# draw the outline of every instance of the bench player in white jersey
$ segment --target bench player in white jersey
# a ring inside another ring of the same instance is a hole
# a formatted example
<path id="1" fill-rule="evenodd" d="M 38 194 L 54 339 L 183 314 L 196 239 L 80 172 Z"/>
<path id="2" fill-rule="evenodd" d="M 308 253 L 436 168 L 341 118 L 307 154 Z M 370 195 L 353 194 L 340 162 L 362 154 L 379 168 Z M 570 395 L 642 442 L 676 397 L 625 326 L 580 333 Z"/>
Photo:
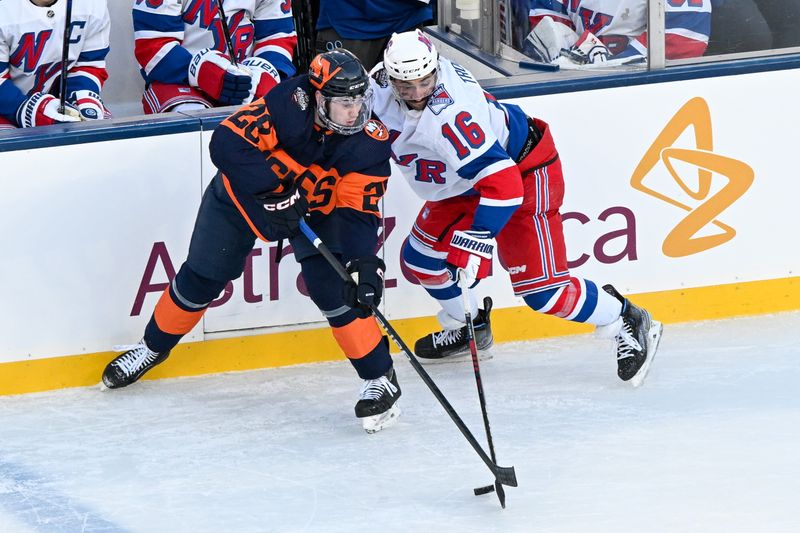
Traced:
<path id="1" fill-rule="evenodd" d="M 109 50 L 110 20 L 105 0 L 88 0 L 73 3 L 67 66 L 66 103 L 70 105 L 61 114 L 59 98 L 63 43 L 66 15 L 66 0 L 7 0 L 0 2 L 0 129 L 37 126 L 84 120 L 102 119 L 108 114 L 99 95 L 107 76 L 105 58 Z"/>
<path id="2" fill-rule="evenodd" d="M 647 54 L 647 0 L 530 0 L 529 20 L 531 31 L 525 43 L 525 52 L 543 62 L 555 62 L 567 67 L 571 64 L 597 64 L 610 61 L 620 63 L 644 59 Z M 702 56 L 707 47 L 710 33 L 712 0 L 670 0 L 665 3 L 665 52 L 667 60 Z"/>
<path id="3" fill-rule="evenodd" d="M 464 310 L 457 276 L 459 269 L 471 286 L 489 274 L 495 245 L 502 264 L 509 271 L 514 292 L 534 310 L 574 321 L 595 324 L 603 334 L 614 338 L 619 378 L 637 385 L 643 381 L 660 339 L 662 327 L 650 314 L 619 294 L 610 284 L 600 289 L 593 281 L 573 276 L 568 269 L 560 210 L 564 189 L 561 164 L 547 123 L 527 116 L 517 105 L 500 103 L 483 90 L 466 69 L 440 56 L 426 35 L 419 30 L 394 35 L 385 49 L 384 61 L 373 70 L 376 114 L 390 130 L 393 160 L 411 187 L 425 202 L 402 249 L 402 261 L 443 309 L 438 315 L 444 329 L 417 340 L 414 352 L 425 362 L 452 360 L 468 354 Z M 483 310 L 470 290 L 471 314 L 475 319 L 477 345 L 484 350 L 492 345 L 490 317 L 491 299 L 485 298 Z"/>
<path id="4" fill-rule="evenodd" d="M 261 97 L 278 82 L 295 74 L 292 60 L 297 41 L 290 0 L 133 0 L 133 21 L 135 36 L 135 55 L 146 83 L 142 107 L 147 114 L 242 104 Z M 220 1 L 226 17 L 233 52 L 228 50 L 219 13 Z M 235 66 L 231 59 L 230 53 L 235 54 Z"/>

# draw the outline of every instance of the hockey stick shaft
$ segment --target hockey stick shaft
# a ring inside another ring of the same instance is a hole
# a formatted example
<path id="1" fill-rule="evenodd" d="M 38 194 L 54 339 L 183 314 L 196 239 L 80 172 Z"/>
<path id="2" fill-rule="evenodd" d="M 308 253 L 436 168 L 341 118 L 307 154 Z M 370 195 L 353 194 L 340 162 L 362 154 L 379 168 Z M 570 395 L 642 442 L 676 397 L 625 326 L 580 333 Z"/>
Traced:
<path id="1" fill-rule="evenodd" d="M 69 56 L 69 49 L 71 34 L 72 0 L 67 0 L 65 11 L 65 24 L 62 45 L 62 50 L 59 92 L 59 113 L 64 114 L 65 112 L 68 68 Z"/>
<path id="2" fill-rule="evenodd" d="M 488 456 L 471 432 L 430 376 L 392 326 L 374 304 L 370 308 L 381 326 L 405 355 L 414 369 L 445 410 L 472 447 L 494 475 L 497 482 L 511 486 L 517 486 L 517 482 L 514 467 L 500 467 Z M 341 263 L 307 224 L 304 220 L 300 220 L 300 228 L 302 232 L 329 263 L 339 276 L 345 281 L 352 281 L 351 277 Z"/>
<path id="3" fill-rule="evenodd" d="M 464 271 L 459 268 L 458 273 L 459 283 L 461 290 L 465 316 L 465 321 L 467 328 L 467 336 L 468 344 L 472 360 L 477 389 L 489 451 L 492 462 L 496 463 L 496 458 L 490 426 L 480 371 L 479 359 L 478 355 L 475 332 L 469 299 L 469 284 Z M 505 494 L 501 484 L 496 482 L 495 488 L 502 507 L 505 508 Z"/>
<path id="4" fill-rule="evenodd" d="M 221 27 L 224 39 L 230 56 L 231 62 L 235 67 L 238 67 L 238 63 L 236 59 L 236 52 L 232 45 L 231 36 L 225 13 L 223 8 L 223 4 L 222 0 L 217 0 L 219 14 Z"/>

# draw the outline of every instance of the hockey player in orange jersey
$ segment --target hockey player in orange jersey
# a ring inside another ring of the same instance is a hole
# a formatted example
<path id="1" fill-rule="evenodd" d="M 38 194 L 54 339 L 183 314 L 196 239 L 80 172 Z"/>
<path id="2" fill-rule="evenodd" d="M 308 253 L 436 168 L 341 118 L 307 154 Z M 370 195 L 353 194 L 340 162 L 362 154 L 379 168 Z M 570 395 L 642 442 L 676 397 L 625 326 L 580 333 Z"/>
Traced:
<path id="1" fill-rule="evenodd" d="M 212 136 L 209 155 L 219 171 L 204 194 L 186 260 L 161 297 L 139 343 L 124 347 L 125 352 L 109 363 L 102 376 L 103 384 L 110 389 L 129 386 L 154 366 L 164 361 L 178 341 L 196 325 L 211 302 L 231 280 L 240 276 L 256 238 L 269 241 L 289 239 L 310 296 L 330 324 L 335 339 L 364 382 L 355 409 L 366 431 L 375 432 L 393 423 L 400 413 L 396 404 L 400 391 L 387 344 L 368 306 L 378 304 L 382 296 L 384 263 L 376 254 L 381 216 L 378 205 L 390 173 L 389 131 L 372 115 L 372 91 L 366 71 L 353 54 L 341 49 L 317 55 L 307 74 L 281 82 L 262 99 L 243 107 L 220 124 Z M 357 277 L 358 283 L 343 283 L 327 261 L 297 228 L 303 218 Z"/>

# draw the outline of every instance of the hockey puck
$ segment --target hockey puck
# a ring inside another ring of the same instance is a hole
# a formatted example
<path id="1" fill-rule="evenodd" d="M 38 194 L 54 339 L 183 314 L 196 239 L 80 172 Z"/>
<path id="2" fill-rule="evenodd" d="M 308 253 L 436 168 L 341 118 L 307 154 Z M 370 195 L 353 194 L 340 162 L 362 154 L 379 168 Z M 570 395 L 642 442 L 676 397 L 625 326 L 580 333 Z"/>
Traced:
<path id="1" fill-rule="evenodd" d="M 488 486 L 476 488 L 474 490 L 474 496 L 478 496 L 490 493 L 495 491 L 495 488 L 492 484 Z"/>

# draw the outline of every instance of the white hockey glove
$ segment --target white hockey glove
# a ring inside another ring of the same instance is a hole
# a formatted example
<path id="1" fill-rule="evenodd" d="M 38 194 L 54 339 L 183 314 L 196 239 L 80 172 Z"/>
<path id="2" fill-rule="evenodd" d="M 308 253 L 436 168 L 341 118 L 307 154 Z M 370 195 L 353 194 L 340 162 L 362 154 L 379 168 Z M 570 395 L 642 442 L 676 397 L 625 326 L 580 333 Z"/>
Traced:
<path id="1" fill-rule="evenodd" d="M 490 272 L 495 242 L 488 231 L 469 230 L 465 231 L 458 230 L 454 232 L 450 242 L 451 249 L 449 250 L 446 262 L 463 271 L 464 275 L 469 286 L 473 286 L 475 282 L 488 276 Z"/>
<path id="2" fill-rule="evenodd" d="M 539 22 L 529 34 L 526 39 L 525 52 L 536 60 L 547 63 L 555 61 L 559 56 L 562 49 L 569 49 L 578 39 L 577 33 L 564 24 L 555 21 L 552 17 L 546 16 Z"/>
<path id="3" fill-rule="evenodd" d="M 104 119 L 105 109 L 99 94 L 89 90 L 79 90 L 70 94 L 68 101 L 78 110 L 81 116 L 82 120 L 97 120 Z"/>
<path id="4" fill-rule="evenodd" d="M 235 67 L 227 56 L 211 48 L 199 50 L 193 57 L 188 68 L 188 78 L 191 86 L 198 88 L 222 105 L 238 105 L 244 102 L 251 94 L 252 79 L 249 71 Z"/>
<path id="5" fill-rule="evenodd" d="M 562 51 L 562 55 L 574 63 L 580 65 L 593 64 L 600 64 L 608 61 L 610 54 L 608 48 L 601 42 L 599 38 L 586 29 L 573 46 L 566 50 Z"/>
<path id="6" fill-rule="evenodd" d="M 252 57 L 242 61 L 241 66 L 250 72 L 252 82 L 251 89 L 251 97 L 249 101 L 257 99 L 263 96 L 273 87 L 280 82 L 280 75 L 276 68 L 268 61 L 259 57 Z"/>
<path id="7" fill-rule="evenodd" d="M 72 122 L 80 122 L 81 116 L 77 109 L 73 108 L 69 104 L 65 104 L 64 113 L 59 112 L 60 102 L 58 98 L 46 93 L 36 92 L 21 104 L 17 111 L 16 115 L 17 123 L 24 128 Z"/>

